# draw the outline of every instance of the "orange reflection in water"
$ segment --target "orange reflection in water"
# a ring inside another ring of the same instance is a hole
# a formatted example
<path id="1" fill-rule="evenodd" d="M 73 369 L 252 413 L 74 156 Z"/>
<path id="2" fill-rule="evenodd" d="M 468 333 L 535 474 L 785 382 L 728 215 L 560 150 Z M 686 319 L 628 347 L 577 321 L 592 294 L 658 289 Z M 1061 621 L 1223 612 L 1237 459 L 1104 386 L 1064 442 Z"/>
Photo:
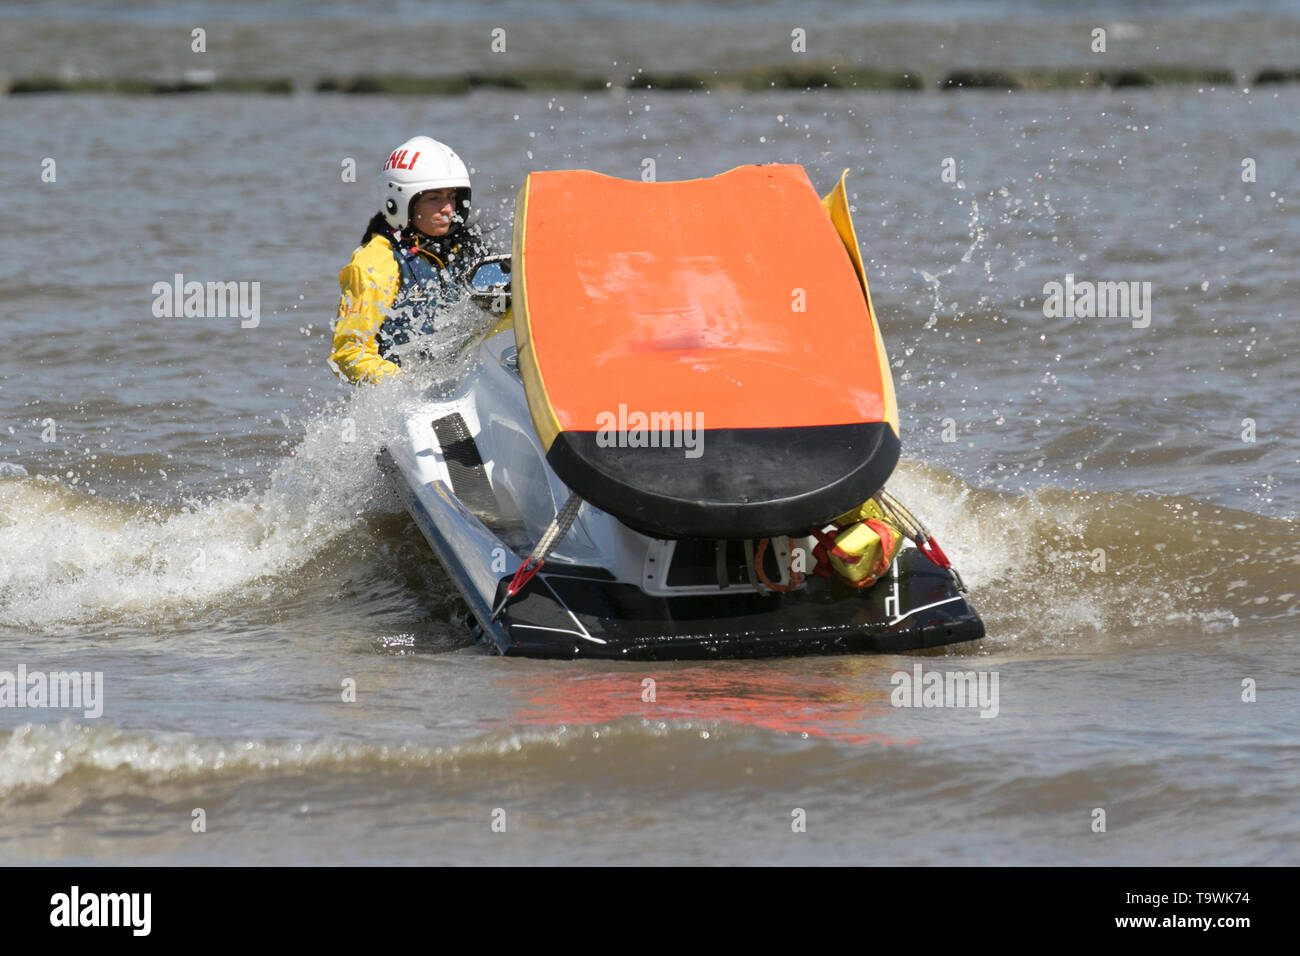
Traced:
<path id="1" fill-rule="evenodd" d="M 518 702 L 509 719 L 515 724 L 535 726 L 599 724 L 629 718 L 663 721 L 703 721 L 758 727 L 777 732 L 833 739 L 852 743 L 911 746 L 918 740 L 901 739 L 868 728 L 894 709 L 889 704 L 890 676 L 898 667 L 879 658 L 840 657 L 834 658 L 740 662 L 671 662 L 619 665 L 586 662 L 554 665 L 541 669 L 524 665 L 498 682 Z"/>

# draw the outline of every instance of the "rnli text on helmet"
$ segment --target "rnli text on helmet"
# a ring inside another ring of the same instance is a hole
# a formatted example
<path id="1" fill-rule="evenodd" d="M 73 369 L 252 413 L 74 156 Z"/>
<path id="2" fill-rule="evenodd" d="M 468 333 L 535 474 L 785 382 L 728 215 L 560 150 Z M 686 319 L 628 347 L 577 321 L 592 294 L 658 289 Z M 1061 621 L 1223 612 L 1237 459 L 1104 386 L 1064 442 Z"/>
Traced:
<path id="1" fill-rule="evenodd" d="M 401 169 L 409 170 L 413 168 L 421 153 L 417 151 L 411 156 L 409 162 L 404 162 L 406 156 L 409 150 L 395 150 L 389 157 L 383 168 L 385 170 L 396 168 Z"/>

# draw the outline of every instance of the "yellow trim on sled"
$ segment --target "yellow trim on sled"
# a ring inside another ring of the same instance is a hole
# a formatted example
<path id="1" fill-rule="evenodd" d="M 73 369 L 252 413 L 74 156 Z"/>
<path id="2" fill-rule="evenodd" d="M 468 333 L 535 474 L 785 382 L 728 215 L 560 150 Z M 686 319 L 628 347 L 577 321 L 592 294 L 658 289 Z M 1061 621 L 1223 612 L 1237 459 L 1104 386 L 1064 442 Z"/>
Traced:
<path id="1" fill-rule="evenodd" d="M 848 169 L 845 169 L 834 189 L 822 199 L 822 205 L 836 229 L 850 256 L 864 292 L 875 338 L 880 370 L 880 378 L 885 403 L 884 418 L 894 430 L 897 437 L 901 437 L 895 391 L 890 366 L 871 298 L 858 243 L 850 214 L 845 185 Z"/>
<path id="2" fill-rule="evenodd" d="M 548 397 L 533 347 L 527 304 L 525 231 L 530 174 L 521 188 L 516 201 L 513 237 L 512 268 L 518 286 L 512 290 L 512 304 L 518 361 L 531 418 L 544 452 L 548 452 L 560 430 L 559 423 Z"/>

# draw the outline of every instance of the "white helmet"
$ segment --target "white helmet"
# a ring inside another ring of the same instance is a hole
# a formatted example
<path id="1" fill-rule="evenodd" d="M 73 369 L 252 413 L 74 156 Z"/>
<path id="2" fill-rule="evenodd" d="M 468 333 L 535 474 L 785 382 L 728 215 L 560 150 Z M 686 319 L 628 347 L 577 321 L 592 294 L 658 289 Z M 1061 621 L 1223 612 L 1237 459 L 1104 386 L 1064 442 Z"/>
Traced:
<path id="1" fill-rule="evenodd" d="M 380 196 L 382 213 L 393 229 L 404 229 L 408 225 L 411 201 L 420 193 L 427 190 L 454 187 L 458 188 L 456 208 L 462 223 L 469 217 L 470 183 L 467 167 L 453 149 L 427 136 L 416 136 L 401 144 L 387 158 L 381 171 Z"/>

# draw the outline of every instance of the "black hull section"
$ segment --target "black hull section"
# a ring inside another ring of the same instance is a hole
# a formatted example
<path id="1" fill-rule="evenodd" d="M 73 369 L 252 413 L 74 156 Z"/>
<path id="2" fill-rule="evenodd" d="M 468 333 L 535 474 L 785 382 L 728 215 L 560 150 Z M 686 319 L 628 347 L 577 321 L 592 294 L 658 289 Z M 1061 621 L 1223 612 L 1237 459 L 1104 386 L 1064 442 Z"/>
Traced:
<path id="1" fill-rule="evenodd" d="M 882 488 L 900 459 L 901 442 L 887 423 L 878 422 L 793 428 L 719 429 L 701 431 L 696 457 L 689 457 L 680 437 L 655 433 L 656 447 L 603 447 L 598 432 L 561 431 L 547 453 L 547 460 L 558 477 L 580 497 L 651 538 L 741 539 L 806 534 L 809 527 L 824 523 L 868 499 Z"/>
<path id="2" fill-rule="evenodd" d="M 837 581 L 812 580 L 805 591 L 786 594 L 707 594 L 664 598 L 648 595 L 634 585 L 616 582 L 597 569 L 543 569 L 509 605 L 498 622 L 479 622 L 478 634 L 489 635 L 502 654 L 562 659 L 587 658 L 650 660 L 741 658 L 865 652 L 898 653 L 975 640 L 984 637 L 984 625 L 949 576 L 914 549 L 905 549 L 898 558 L 897 571 L 861 593 Z M 501 600 L 508 581 L 502 580 L 495 599 Z"/>

